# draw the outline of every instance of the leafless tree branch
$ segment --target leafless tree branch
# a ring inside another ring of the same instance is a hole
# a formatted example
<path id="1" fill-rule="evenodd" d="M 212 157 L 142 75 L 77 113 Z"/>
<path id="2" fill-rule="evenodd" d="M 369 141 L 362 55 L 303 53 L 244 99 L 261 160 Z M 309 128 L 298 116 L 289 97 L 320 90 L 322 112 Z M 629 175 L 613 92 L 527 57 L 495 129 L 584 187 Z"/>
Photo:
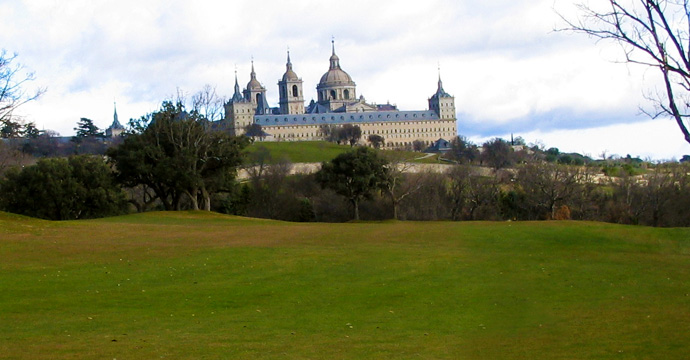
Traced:
<path id="1" fill-rule="evenodd" d="M 576 5 L 581 15 L 576 19 L 570 19 L 560 15 L 568 26 L 558 31 L 568 31 L 585 34 L 599 40 L 609 40 L 619 44 L 628 63 L 659 69 L 664 81 L 664 90 L 649 98 L 654 103 L 655 111 L 644 111 L 653 118 L 665 115 L 673 118 L 677 123 L 686 141 L 690 144 L 690 136 L 687 119 L 690 115 L 690 50 L 690 8 L 688 0 L 608 0 L 607 10 L 595 10 L 590 5 L 582 3 Z"/>

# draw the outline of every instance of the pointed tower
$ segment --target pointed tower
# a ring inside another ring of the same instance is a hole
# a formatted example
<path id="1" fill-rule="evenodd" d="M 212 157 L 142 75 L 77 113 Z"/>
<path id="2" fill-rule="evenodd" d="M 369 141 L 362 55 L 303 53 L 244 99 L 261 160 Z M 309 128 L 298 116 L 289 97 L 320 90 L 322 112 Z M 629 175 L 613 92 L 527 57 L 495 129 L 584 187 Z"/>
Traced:
<path id="1" fill-rule="evenodd" d="M 302 81 L 293 70 L 289 50 L 287 56 L 286 72 L 278 83 L 280 98 L 279 102 L 281 114 L 304 114 L 305 110 L 303 96 L 303 83 Z"/>
<path id="2" fill-rule="evenodd" d="M 114 110 L 113 121 L 110 127 L 107 128 L 105 132 L 106 133 L 106 137 L 116 137 L 120 135 L 124 132 L 125 128 L 123 127 L 119 121 L 116 107 L 116 103 L 114 101 Z"/>
<path id="3" fill-rule="evenodd" d="M 231 100 L 233 102 L 241 102 L 245 101 L 245 100 L 241 92 L 240 87 L 238 83 L 237 70 L 235 70 L 235 77 L 234 94 Z"/>
<path id="4" fill-rule="evenodd" d="M 255 114 L 259 115 L 270 114 L 270 109 L 267 102 L 266 97 L 266 88 L 262 86 L 260 82 L 257 80 L 256 73 L 254 69 L 254 62 L 252 59 L 252 63 L 249 84 L 248 82 L 247 87 L 244 91 L 245 100 L 251 102 Z"/>
<path id="5" fill-rule="evenodd" d="M 240 90 L 237 75 L 237 71 L 235 71 L 235 76 L 234 95 L 225 105 L 225 121 L 223 127 L 232 135 L 240 135 L 244 133 L 246 128 L 253 122 L 253 117 L 256 109 L 251 102 L 245 99 Z"/>
<path id="6" fill-rule="evenodd" d="M 429 109 L 433 111 L 438 115 L 441 120 L 448 120 L 456 118 L 454 97 L 447 93 L 443 88 L 442 82 L 439 69 L 438 87 L 436 93 L 429 98 Z"/>

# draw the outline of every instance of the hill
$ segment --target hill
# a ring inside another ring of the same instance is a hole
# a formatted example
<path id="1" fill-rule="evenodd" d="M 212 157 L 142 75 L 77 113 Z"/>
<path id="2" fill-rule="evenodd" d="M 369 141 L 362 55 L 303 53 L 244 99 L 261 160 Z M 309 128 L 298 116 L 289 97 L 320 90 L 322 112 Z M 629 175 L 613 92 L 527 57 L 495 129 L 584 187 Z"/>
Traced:
<path id="1" fill-rule="evenodd" d="M 503 223 L 403 222 L 330 224 L 297 224 L 196 212 L 138 214 L 90 221 L 48 222 L 0 213 L 0 283 L 4 289 L 0 294 L 0 359 L 230 359 L 406 359 L 583 359 L 684 358 L 690 349 L 688 344 L 690 300 L 690 229 L 664 229 L 581 222 L 507 222 Z"/>
<path id="2" fill-rule="evenodd" d="M 262 147 L 267 149 L 273 161 L 277 161 L 284 158 L 293 163 L 309 163 L 322 162 L 331 160 L 341 153 L 351 150 L 351 147 L 347 145 L 340 145 L 333 143 L 322 141 L 303 141 L 299 142 L 255 142 L 247 149 L 250 154 L 255 153 L 258 149 Z M 394 151 L 409 159 L 417 159 L 425 156 L 427 154 L 405 151 Z M 438 162 L 435 156 L 427 158 L 416 160 L 414 162 L 433 163 Z M 387 152 L 391 152 L 394 150 L 381 150 Z"/>

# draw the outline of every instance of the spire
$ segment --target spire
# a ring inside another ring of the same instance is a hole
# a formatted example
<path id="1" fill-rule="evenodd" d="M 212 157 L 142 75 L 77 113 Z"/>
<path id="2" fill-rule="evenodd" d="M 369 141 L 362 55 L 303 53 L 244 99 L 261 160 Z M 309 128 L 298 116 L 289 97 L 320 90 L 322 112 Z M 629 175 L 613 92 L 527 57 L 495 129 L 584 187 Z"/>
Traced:
<path id="1" fill-rule="evenodd" d="M 253 56 L 252 58 L 251 67 L 250 80 L 248 84 L 247 85 L 246 89 L 250 91 L 265 91 L 265 90 L 261 84 L 257 79 L 255 70 Z M 245 96 L 246 100 L 252 100 L 250 99 Z"/>
<path id="2" fill-rule="evenodd" d="M 114 112 L 113 123 L 112 123 L 110 128 L 113 129 L 122 129 L 124 128 L 119 121 L 116 106 L 116 102 L 114 102 Z"/>
<path id="3" fill-rule="evenodd" d="M 287 62 L 286 67 L 287 65 L 287 70 L 292 70 L 292 65 L 290 57 L 290 52 L 288 47 L 287 54 Z"/>
<path id="4" fill-rule="evenodd" d="M 232 102 L 241 102 L 243 99 L 240 89 L 240 87 L 238 83 L 237 68 L 235 68 L 235 77 L 234 94 L 232 98 Z"/>
<path id="5" fill-rule="evenodd" d="M 337 56 L 335 52 L 334 37 L 332 37 L 332 55 L 330 58 L 330 69 L 332 70 L 336 69 L 340 69 L 339 61 L 339 57 Z"/>
<path id="6" fill-rule="evenodd" d="M 441 76 L 440 64 L 439 62 L 438 69 L 438 87 L 436 93 L 431 97 L 434 98 L 448 98 L 453 97 L 444 91 L 443 86 Z"/>

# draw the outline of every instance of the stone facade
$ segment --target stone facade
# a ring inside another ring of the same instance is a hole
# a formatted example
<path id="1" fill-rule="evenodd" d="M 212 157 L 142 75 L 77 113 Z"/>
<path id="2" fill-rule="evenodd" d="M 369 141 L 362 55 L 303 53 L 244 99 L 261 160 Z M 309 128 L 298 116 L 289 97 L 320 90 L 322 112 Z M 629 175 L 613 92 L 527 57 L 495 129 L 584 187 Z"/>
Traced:
<path id="1" fill-rule="evenodd" d="M 279 108 L 270 108 L 266 101 L 266 90 L 257 79 L 253 64 L 249 82 L 245 90 L 240 92 L 236 74 L 234 95 L 225 106 L 225 119 L 216 124 L 216 128 L 228 131 L 235 135 L 243 135 L 250 124 L 259 124 L 267 135 L 264 141 L 307 141 L 322 140 L 324 137 L 321 131 L 323 126 L 340 126 L 349 123 L 359 126 L 362 131 L 362 143 L 366 142 L 367 137 L 374 134 L 382 136 L 385 140 L 385 146 L 389 148 L 398 148 L 410 146 L 416 139 L 430 145 L 439 138 L 452 139 L 457 133 L 454 97 L 445 92 L 439 76 L 437 91 L 428 99 L 429 109 L 422 111 L 399 111 L 395 105 L 377 105 L 367 103 L 363 96 L 357 97 L 356 84 L 342 68 L 333 43 L 333 48 L 328 71 L 324 74 L 316 87 L 318 102 L 313 100 L 305 108 L 302 81 L 293 70 L 289 52 L 287 57 L 286 72 L 278 83 L 279 95 Z"/>

